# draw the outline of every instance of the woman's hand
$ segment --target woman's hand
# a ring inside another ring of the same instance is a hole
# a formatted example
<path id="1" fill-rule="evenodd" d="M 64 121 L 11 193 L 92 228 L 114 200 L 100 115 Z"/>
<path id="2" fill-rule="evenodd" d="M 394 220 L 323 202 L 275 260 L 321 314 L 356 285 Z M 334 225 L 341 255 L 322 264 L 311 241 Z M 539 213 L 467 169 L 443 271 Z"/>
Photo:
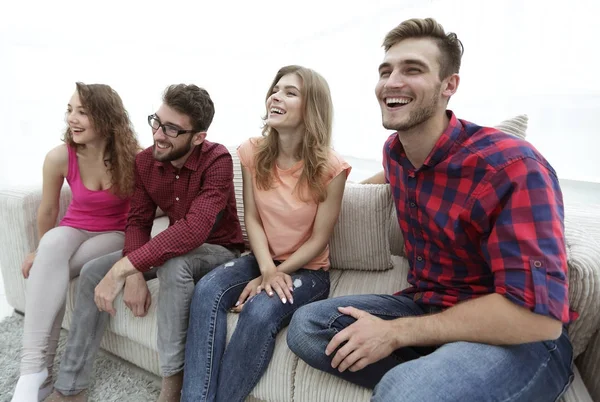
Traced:
<path id="1" fill-rule="evenodd" d="M 248 283 L 240 295 L 237 302 L 233 308 L 231 308 L 231 312 L 240 313 L 244 306 L 246 301 L 250 299 L 258 293 L 257 288 L 262 282 L 262 276 L 259 276 Z"/>
<path id="2" fill-rule="evenodd" d="M 262 276 L 262 283 L 258 286 L 257 293 L 264 289 L 269 296 L 273 296 L 273 291 L 275 291 L 284 305 L 288 300 L 293 305 L 293 298 L 292 294 L 293 290 L 293 286 L 291 276 L 285 273 L 276 270 L 274 271 L 265 272 Z"/>
<path id="3" fill-rule="evenodd" d="M 26 256 L 24 261 L 22 264 L 22 274 L 26 280 L 29 276 L 30 271 L 35 258 L 36 254 L 35 252 L 31 252 Z"/>

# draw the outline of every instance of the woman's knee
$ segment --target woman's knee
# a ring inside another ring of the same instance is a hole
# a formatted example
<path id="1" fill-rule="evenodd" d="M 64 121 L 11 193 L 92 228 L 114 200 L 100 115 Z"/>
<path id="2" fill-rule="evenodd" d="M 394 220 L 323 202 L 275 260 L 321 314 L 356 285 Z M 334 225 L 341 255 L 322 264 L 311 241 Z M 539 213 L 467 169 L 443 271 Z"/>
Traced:
<path id="1" fill-rule="evenodd" d="M 281 308 L 283 307 L 283 303 L 276 296 L 270 297 L 265 293 L 263 292 L 258 294 L 246 301 L 242 310 L 240 313 L 240 320 L 243 320 L 245 326 L 250 326 L 259 329 L 268 329 L 276 334 L 277 332 L 279 317 L 282 316 Z"/>
<path id="2" fill-rule="evenodd" d="M 196 284 L 194 290 L 193 298 L 193 302 L 203 300 L 216 300 L 224 291 L 223 287 L 220 281 L 219 282 L 220 277 L 219 272 L 215 269 L 200 279 Z"/>
<path id="3" fill-rule="evenodd" d="M 68 261 L 71 257 L 71 253 L 66 252 L 73 249 L 73 240 L 77 239 L 78 230 L 70 227 L 59 226 L 54 228 L 53 228 L 44 234 L 39 243 L 37 252 L 38 256 L 43 254 L 47 257 L 53 256 L 56 257 L 58 256 L 63 257 Z"/>

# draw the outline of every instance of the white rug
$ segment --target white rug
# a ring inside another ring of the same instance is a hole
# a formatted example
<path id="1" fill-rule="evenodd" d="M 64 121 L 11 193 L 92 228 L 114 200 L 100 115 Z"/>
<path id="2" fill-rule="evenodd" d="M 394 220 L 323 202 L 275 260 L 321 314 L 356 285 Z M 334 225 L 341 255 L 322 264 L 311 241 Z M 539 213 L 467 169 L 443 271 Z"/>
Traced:
<path id="1" fill-rule="evenodd" d="M 132 367 L 127 363 L 104 353 L 99 353 L 95 361 L 94 372 L 90 390 L 90 402 L 143 402 L 156 401 L 160 390 L 153 376 L 139 369 Z M 20 355 L 22 339 L 23 317 L 16 313 L 0 322 L 0 402 L 10 402 L 19 374 Z M 56 371 L 59 367 L 67 332 L 62 330 L 58 351 L 54 367 Z"/>

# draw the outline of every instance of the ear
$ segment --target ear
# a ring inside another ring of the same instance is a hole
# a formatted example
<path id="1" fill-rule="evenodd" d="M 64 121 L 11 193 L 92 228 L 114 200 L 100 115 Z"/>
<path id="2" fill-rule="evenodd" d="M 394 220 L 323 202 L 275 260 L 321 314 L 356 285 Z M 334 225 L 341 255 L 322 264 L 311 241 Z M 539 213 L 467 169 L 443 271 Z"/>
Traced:
<path id="1" fill-rule="evenodd" d="M 200 132 L 193 134 L 192 144 L 195 145 L 193 146 L 199 145 L 205 140 L 207 133 L 208 132 Z"/>
<path id="2" fill-rule="evenodd" d="M 459 74 L 455 73 L 444 79 L 442 86 L 443 86 L 442 95 L 445 97 L 449 98 L 453 95 L 454 95 L 457 90 L 459 85 L 460 79 Z"/>

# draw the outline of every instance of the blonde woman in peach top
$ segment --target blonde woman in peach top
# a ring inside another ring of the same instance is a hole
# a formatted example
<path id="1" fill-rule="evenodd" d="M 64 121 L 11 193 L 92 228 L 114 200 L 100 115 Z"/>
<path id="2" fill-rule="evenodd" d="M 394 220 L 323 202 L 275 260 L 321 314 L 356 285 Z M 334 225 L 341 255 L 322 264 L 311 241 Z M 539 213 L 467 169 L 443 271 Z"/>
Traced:
<path id="1" fill-rule="evenodd" d="M 260 379 L 271 359 L 277 333 L 288 325 L 294 312 L 303 305 L 326 298 L 329 292 L 329 240 L 338 216 L 346 180 L 351 168 L 330 146 L 333 109 L 329 88 L 324 78 L 312 70 L 298 66 L 287 66 L 279 70 L 267 93 L 263 136 L 245 141 L 238 149 L 243 175 L 245 222 L 252 253 L 216 268 L 197 284 L 191 306 L 186 351 L 182 401 L 243 401 Z M 226 349 L 226 313 L 231 310 L 240 314 L 236 329 Z"/>

